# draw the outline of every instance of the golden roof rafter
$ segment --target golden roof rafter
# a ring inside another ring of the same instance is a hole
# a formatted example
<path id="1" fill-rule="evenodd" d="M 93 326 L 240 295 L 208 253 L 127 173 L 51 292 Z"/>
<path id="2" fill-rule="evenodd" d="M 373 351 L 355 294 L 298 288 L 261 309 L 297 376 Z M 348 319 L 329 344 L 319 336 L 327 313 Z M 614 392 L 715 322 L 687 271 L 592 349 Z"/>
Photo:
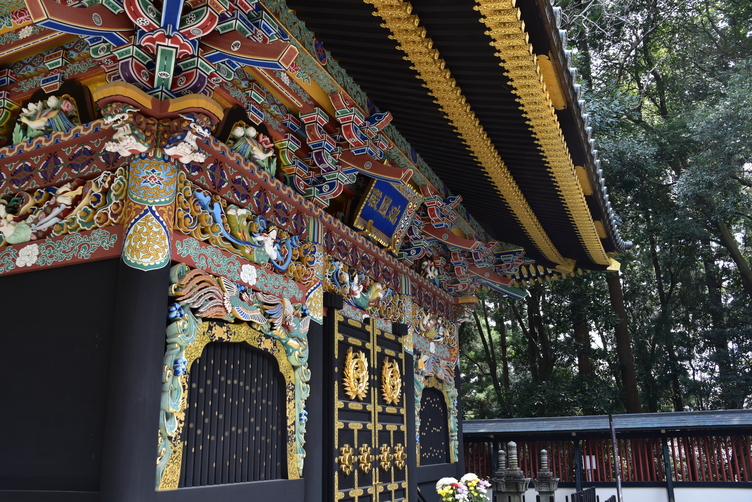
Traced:
<path id="1" fill-rule="evenodd" d="M 493 39 L 489 44 L 499 50 L 495 55 L 501 59 L 500 63 L 514 88 L 512 92 L 517 96 L 524 115 L 527 119 L 549 170 L 552 174 L 565 207 L 582 243 L 593 262 L 602 265 L 612 265 L 612 259 L 606 254 L 586 201 L 578 176 L 558 120 L 553 103 L 546 88 L 538 61 L 521 17 L 520 9 L 516 7 L 516 0 L 476 0 L 475 10 L 483 15 L 480 21 L 489 28 L 485 33 Z"/>
<path id="2" fill-rule="evenodd" d="M 397 41 L 407 60 L 411 62 L 449 121 L 480 164 L 527 234 L 544 256 L 564 269 L 571 270 L 575 261 L 565 258 L 554 245 L 541 224 L 469 103 L 444 62 L 417 16 L 413 14 L 411 3 L 400 0 L 363 0 L 376 8 L 374 15 L 381 17 L 384 21 L 382 25 L 392 33 L 391 38 Z"/>

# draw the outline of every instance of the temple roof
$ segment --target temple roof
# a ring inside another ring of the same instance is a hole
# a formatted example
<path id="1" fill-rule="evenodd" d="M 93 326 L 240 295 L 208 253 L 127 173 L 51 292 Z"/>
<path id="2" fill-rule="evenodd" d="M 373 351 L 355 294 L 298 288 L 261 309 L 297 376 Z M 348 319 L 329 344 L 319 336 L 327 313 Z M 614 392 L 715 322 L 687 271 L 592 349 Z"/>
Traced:
<path id="1" fill-rule="evenodd" d="M 522 2 L 516 8 L 513 1 L 427 0 L 354 2 L 350 0 L 307 1 L 290 0 L 286 3 L 379 109 L 393 113 L 393 124 L 453 194 L 463 195 L 463 205 L 493 238 L 524 247 L 528 257 L 549 268 L 603 270 L 611 265 L 611 257 L 625 249 L 605 189 L 579 88 L 565 48 L 566 34 L 557 28 L 557 10 L 545 0 Z"/>
<path id="2" fill-rule="evenodd" d="M 484 437 L 490 436 L 509 437 L 523 435 L 540 435 L 541 433 L 574 434 L 602 433 L 610 430 L 608 415 L 592 416 L 546 417 L 475 420 L 463 420 L 463 432 L 465 436 Z M 649 413 L 613 415 L 614 428 L 620 432 L 661 429 L 665 430 L 746 429 L 752 428 L 752 410 L 714 410 L 704 411 Z"/>
<path id="3" fill-rule="evenodd" d="M 392 149 L 385 148 L 388 171 L 417 170 L 409 183 L 427 190 L 423 197 L 439 199 L 460 217 L 443 223 L 445 229 L 452 225 L 459 243 L 450 244 L 451 250 L 499 241 L 493 252 L 525 252 L 521 267 L 494 268 L 496 274 L 511 276 L 520 284 L 591 270 L 618 269 L 613 257 L 631 245 L 619 236 L 617 219 L 610 205 L 570 53 L 566 49 L 566 33 L 558 29 L 559 11 L 546 0 L 529 0 L 517 6 L 515 0 L 416 0 L 413 4 L 399 0 L 332 0 L 313 2 L 298 0 L 260 0 L 260 4 L 242 2 L 245 22 L 237 24 L 227 5 L 198 0 L 185 4 L 186 9 L 218 8 L 215 21 L 221 17 L 223 29 L 178 36 L 198 38 L 183 48 L 197 53 L 204 65 L 194 70 L 188 57 L 150 81 L 148 64 L 141 72 L 129 71 L 136 84 L 160 99 L 204 90 L 189 88 L 171 89 L 173 72 L 208 72 L 212 83 L 234 76 L 231 68 L 256 67 L 280 90 L 308 79 L 307 90 L 319 94 L 312 98 L 332 115 L 333 95 L 366 116 L 388 111 L 394 120 L 381 131 Z M 136 66 L 157 56 L 143 52 L 135 41 L 135 23 L 122 13 L 121 2 L 77 1 L 64 7 L 51 0 L 28 0 L 30 12 L 17 1 L 2 5 L 0 15 L 9 18 L 1 30 L 0 66 L 11 65 L 0 77 L 1 82 L 17 81 L 16 91 L 26 99 L 37 84 L 60 84 L 73 70 L 81 76 L 101 65 L 110 79 L 118 57 Z M 237 77 L 228 102 L 240 97 L 246 108 L 253 108 Z M 254 18 L 256 35 L 270 39 L 262 44 L 249 36 L 235 40 Z M 500 263 L 486 263 L 482 251 L 473 261 L 491 269 Z M 431 239 L 447 241 L 436 228 L 424 232 Z M 137 32 L 160 32 L 159 23 L 153 19 L 148 27 Z M 65 16 L 73 12 L 83 14 L 71 22 Z M 171 8 L 184 4 L 177 0 L 163 3 Z M 56 48 L 65 45 L 76 59 Z M 465 266 L 460 252 L 454 267 Z M 47 66 L 49 76 L 36 70 Z M 453 195 L 463 196 L 459 206 Z M 280 68 L 288 74 L 274 76 Z"/>

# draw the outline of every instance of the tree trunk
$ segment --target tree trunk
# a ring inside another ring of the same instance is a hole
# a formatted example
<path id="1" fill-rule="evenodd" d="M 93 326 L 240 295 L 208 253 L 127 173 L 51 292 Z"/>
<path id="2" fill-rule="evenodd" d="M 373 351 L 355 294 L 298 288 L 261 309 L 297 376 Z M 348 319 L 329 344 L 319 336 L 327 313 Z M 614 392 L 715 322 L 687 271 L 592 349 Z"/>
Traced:
<path id="1" fill-rule="evenodd" d="M 530 325 L 530 329 L 527 329 L 521 315 L 513 302 L 510 306 L 519 326 L 527 340 L 527 347 L 528 363 L 532 380 L 534 382 L 539 382 L 538 365 L 538 348 L 532 331 L 534 328 L 532 324 Z"/>
<path id="2" fill-rule="evenodd" d="M 718 367 L 719 373 L 718 383 L 720 388 L 720 398 L 724 408 L 731 409 L 741 408 L 743 404 L 733 397 L 730 391 L 731 384 L 737 377 L 729 357 L 728 336 L 727 338 L 722 292 L 722 283 L 719 276 L 716 263 L 711 258 L 705 258 L 704 263 L 706 275 L 706 284 L 708 288 L 708 296 L 712 326 L 708 335 L 708 344 L 714 348 L 715 354 L 715 361 Z M 706 248 L 710 249 L 709 242 Z"/>
<path id="3" fill-rule="evenodd" d="M 589 375 L 593 373 L 594 369 L 590 357 L 591 340 L 590 339 L 588 325 L 585 321 L 575 322 L 573 326 L 574 338 L 577 348 L 578 373 L 581 375 Z"/>
<path id="4" fill-rule="evenodd" d="M 484 333 L 483 327 L 479 318 L 477 311 L 473 311 L 474 318 L 479 333 L 486 357 L 486 361 L 488 365 L 491 378 L 495 393 L 496 393 L 498 402 L 501 404 L 503 400 L 503 396 L 498 376 L 497 362 L 493 354 L 492 346 L 493 344 L 492 333 L 488 331 L 488 339 Z"/>
<path id="5" fill-rule="evenodd" d="M 668 356 L 672 389 L 672 398 L 674 411 L 683 411 L 683 395 L 679 379 L 680 366 L 676 353 L 673 334 L 672 317 L 670 311 L 670 301 L 674 283 L 672 278 L 668 293 L 664 290 L 663 274 L 661 269 L 658 251 L 657 252 L 655 238 L 651 235 L 649 240 L 651 257 L 654 270 L 661 309 L 660 314 L 656 328 L 656 334 L 660 333 L 663 340 Z"/>
<path id="6" fill-rule="evenodd" d="M 497 326 L 499 327 L 500 337 L 500 345 L 502 356 L 502 383 L 505 389 L 510 389 L 509 370 L 509 363 L 507 347 L 507 337 L 506 328 L 503 317 L 500 316 L 500 318 L 497 322 Z"/>
<path id="7" fill-rule="evenodd" d="M 528 358 L 531 369 L 531 375 L 534 382 L 537 382 L 543 380 L 540 367 L 539 347 L 538 342 L 539 337 L 533 317 L 534 317 L 531 301 L 532 293 L 527 299 L 528 326 L 527 331 L 529 333 L 528 340 Z"/>
<path id="8" fill-rule="evenodd" d="M 752 298 L 752 270 L 749 264 L 740 251 L 736 240 L 727 225 L 723 222 L 717 219 L 713 221 L 720 234 L 722 244 L 728 251 L 735 263 L 741 276 L 742 284 L 748 295 Z"/>
<path id="9" fill-rule="evenodd" d="M 579 375 L 588 375 L 594 373 L 594 367 L 590 358 L 591 348 L 591 342 L 588 323 L 586 314 L 582 304 L 579 300 L 578 295 L 574 294 L 570 299 L 571 314 L 573 331 L 573 338 L 576 349 L 578 368 Z"/>
<path id="10" fill-rule="evenodd" d="M 528 302 L 528 309 L 529 327 L 530 331 L 536 333 L 536 339 L 539 348 L 538 371 L 538 376 L 540 381 L 547 381 L 550 377 L 553 371 L 555 361 L 550 342 L 548 331 L 543 324 L 540 301 L 541 289 L 535 287 L 527 298 Z"/>
<path id="11" fill-rule="evenodd" d="M 633 355 L 631 347 L 627 324 L 627 317 L 624 305 L 621 281 L 617 272 L 607 274 L 607 279 L 612 307 L 621 320 L 615 329 L 615 337 L 617 353 L 621 368 L 622 383 L 625 391 L 625 406 L 627 413 L 639 413 L 642 411 L 638 393 L 636 373 Z"/>

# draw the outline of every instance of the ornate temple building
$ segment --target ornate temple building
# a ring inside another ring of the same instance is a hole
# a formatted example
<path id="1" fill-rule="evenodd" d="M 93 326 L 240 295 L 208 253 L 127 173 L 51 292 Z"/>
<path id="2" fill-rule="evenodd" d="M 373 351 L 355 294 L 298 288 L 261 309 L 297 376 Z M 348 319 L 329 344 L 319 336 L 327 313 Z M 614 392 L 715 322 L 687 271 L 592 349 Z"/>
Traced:
<path id="1" fill-rule="evenodd" d="M 458 403 L 458 330 L 481 287 L 523 299 L 526 286 L 587 271 L 619 268 L 613 257 L 625 248 L 608 197 L 564 32 L 557 30 L 558 11 L 545 0 L 365 0 L 5 0 L 0 5 L 0 310 L 2 331 L 0 412 L 0 501 L 435 501 L 435 480 L 464 473 Z"/>

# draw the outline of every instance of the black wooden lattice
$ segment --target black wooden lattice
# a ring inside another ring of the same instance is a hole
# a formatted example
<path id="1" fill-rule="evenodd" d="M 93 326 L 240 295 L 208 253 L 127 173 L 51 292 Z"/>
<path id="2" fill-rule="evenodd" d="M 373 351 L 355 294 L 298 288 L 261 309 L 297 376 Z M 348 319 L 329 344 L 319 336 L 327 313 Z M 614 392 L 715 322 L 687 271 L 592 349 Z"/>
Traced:
<path id="1" fill-rule="evenodd" d="M 444 395 L 440 390 L 433 388 L 425 388 L 422 394 L 420 416 L 420 466 L 449 463 L 449 439 L 447 421 L 447 408 Z"/>
<path id="2" fill-rule="evenodd" d="M 190 374 L 185 426 L 183 433 L 185 442 L 180 487 L 199 486 L 284 478 L 287 471 L 285 388 L 285 382 L 273 357 L 243 343 L 214 342 L 207 345 L 201 357 L 193 363 Z"/>

